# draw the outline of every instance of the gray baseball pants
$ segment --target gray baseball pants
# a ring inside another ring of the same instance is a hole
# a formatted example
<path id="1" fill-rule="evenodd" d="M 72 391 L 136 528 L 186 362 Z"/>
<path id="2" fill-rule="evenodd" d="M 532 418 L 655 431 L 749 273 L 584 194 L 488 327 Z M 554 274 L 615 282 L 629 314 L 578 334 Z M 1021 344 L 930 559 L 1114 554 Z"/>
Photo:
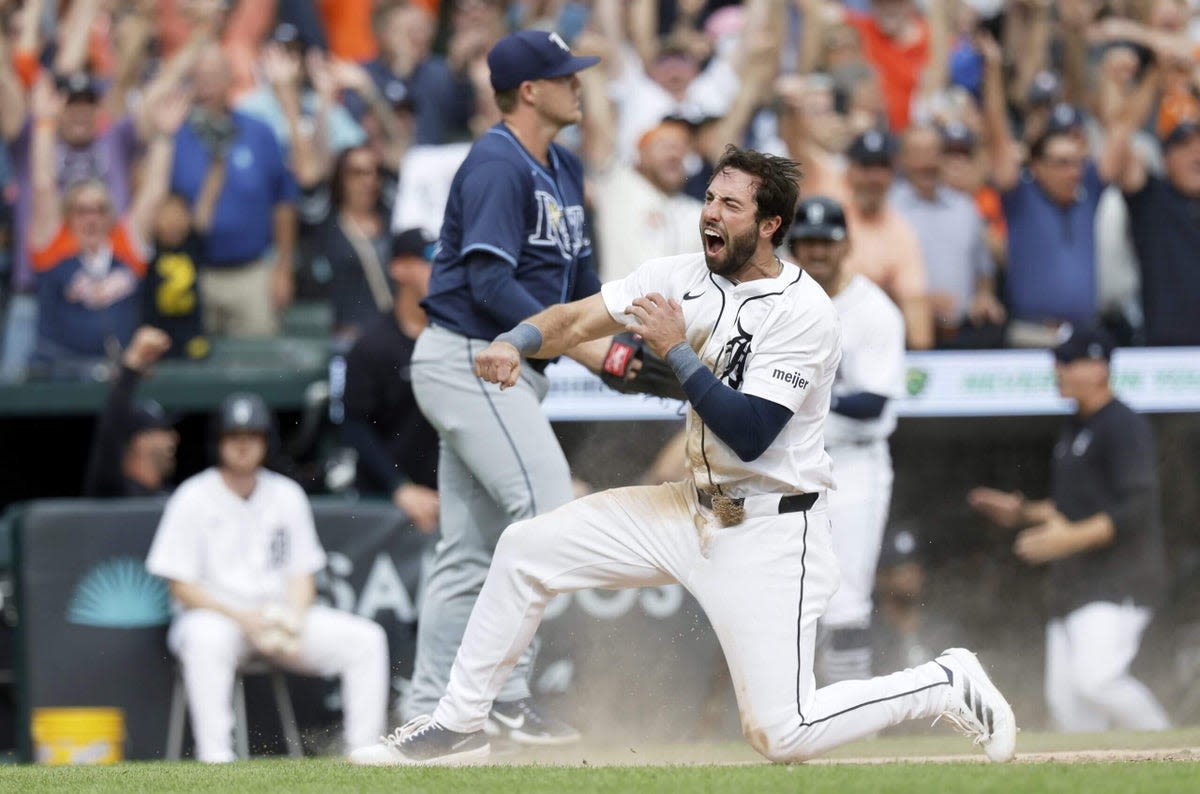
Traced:
<path id="1" fill-rule="evenodd" d="M 550 386 L 547 377 L 525 366 L 519 384 L 503 391 L 474 376 L 474 356 L 488 344 L 432 325 L 418 337 L 412 361 L 413 389 L 419 408 L 439 433 L 440 538 L 422 600 L 417 637 L 417 653 L 411 693 L 403 711 L 404 719 L 432 712 L 445 692 L 451 669 L 469 617 L 486 577 L 499 536 L 508 525 L 557 508 L 573 499 L 567 460 L 540 406 Z M 496 699 L 502 702 L 528 697 L 534 645 L 526 649 Z"/>

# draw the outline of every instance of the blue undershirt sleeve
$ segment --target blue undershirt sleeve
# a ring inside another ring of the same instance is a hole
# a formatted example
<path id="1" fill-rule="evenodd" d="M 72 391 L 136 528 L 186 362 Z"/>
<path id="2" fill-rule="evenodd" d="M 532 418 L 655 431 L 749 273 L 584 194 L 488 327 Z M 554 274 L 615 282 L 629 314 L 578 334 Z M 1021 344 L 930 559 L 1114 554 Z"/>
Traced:
<path id="1" fill-rule="evenodd" d="M 744 461 L 755 460 L 764 453 L 793 414 L 789 408 L 761 397 L 742 393 L 719 381 L 714 374 L 703 365 L 699 358 L 686 342 L 680 342 L 667 352 L 666 360 L 679 379 L 691 405 L 706 425 Z"/>
<path id="2" fill-rule="evenodd" d="M 832 398 L 830 410 L 849 418 L 862 420 L 878 418 L 882 413 L 888 398 L 882 395 L 869 392 L 858 392 L 850 394 Z"/>
<path id="3" fill-rule="evenodd" d="M 516 280 L 514 267 L 507 261 L 478 249 L 469 255 L 466 262 L 468 284 L 474 305 L 497 322 L 502 328 L 513 328 L 522 321 L 541 311 L 545 307 Z"/>

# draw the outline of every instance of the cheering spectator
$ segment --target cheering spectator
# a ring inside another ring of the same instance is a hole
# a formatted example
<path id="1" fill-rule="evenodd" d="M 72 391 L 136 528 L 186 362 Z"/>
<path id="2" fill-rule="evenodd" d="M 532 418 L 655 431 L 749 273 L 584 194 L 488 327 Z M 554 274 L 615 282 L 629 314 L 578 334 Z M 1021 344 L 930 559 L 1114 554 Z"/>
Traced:
<path id="1" fill-rule="evenodd" d="M 888 202 L 915 228 L 926 267 L 938 346 L 960 348 L 999 347 L 1002 340 L 1000 325 L 1006 315 L 994 292 L 994 263 L 988 250 L 983 223 L 970 197 L 946 186 L 942 178 L 942 143 L 940 134 L 934 128 L 913 126 L 903 134 L 900 158 L 904 178 L 893 186 Z"/>
<path id="2" fill-rule="evenodd" d="M 942 153 L 941 162 L 943 177 L 947 186 L 973 198 L 977 212 L 984 223 L 988 249 L 997 266 L 1001 266 L 1007 261 L 1007 225 L 998 191 L 987 182 L 988 172 L 987 162 L 979 147 L 975 133 L 962 122 L 952 121 L 942 128 Z"/>
<path id="3" fill-rule="evenodd" d="M 134 401 L 134 392 L 139 382 L 171 346 L 170 337 L 159 329 L 143 325 L 135 333 L 121 360 L 121 366 L 103 411 L 98 419 L 89 457 L 83 493 L 89 498 L 111 498 L 162 495 L 169 491 L 168 480 L 175 471 L 179 435 L 160 405 L 153 401 Z"/>
<path id="4" fill-rule="evenodd" d="M 870 130 L 855 138 L 847 152 L 849 163 L 845 176 L 850 200 L 846 207 L 851 249 L 844 264 L 848 272 L 863 274 L 885 290 L 902 311 L 905 319 L 907 343 L 911 349 L 926 349 L 933 346 L 933 321 L 929 303 L 927 275 L 917 235 L 912 225 L 889 204 L 887 198 L 894 179 L 895 141 L 887 132 Z"/>
<path id="5" fill-rule="evenodd" d="M 100 358 L 129 342 L 138 320 L 137 283 L 144 273 L 155 210 L 166 195 L 173 136 L 184 120 L 188 101 L 184 95 L 173 95 L 153 109 L 157 133 L 144 158 L 139 188 L 127 216 L 121 221 L 106 183 L 93 178 L 71 183 L 64 196 L 59 190 L 59 166 L 55 156 L 56 134 L 67 101 L 44 76 L 35 87 L 31 107 L 35 118 L 31 158 L 33 177 L 33 223 L 29 236 L 37 279 L 39 318 L 36 357 L 43 361 L 77 358 Z"/>
<path id="6" fill-rule="evenodd" d="M 70 184 L 93 179 L 103 185 L 116 212 L 123 212 L 129 207 L 131 167 L 138 147 L 137 128 L 133 119 L 123 116 L 105 129 L 102 123 L 100 85 L 88 74 L 79 70 L 57 80 L 65 101 L 61 113 L 56 115 L 52 154 L 57 167 L 54 171 L 58 176 L 57 190 L 62 191 Z M 33 296 L 35 276 L 30 254 L 32 242 L 29 236 L 33 222 L 32 147 L 35 130 L 27 118 L 27 99 L 4 48 L 0 47 L 0 128 L 9 144 L 9 154 L 17 187 L 14 220 L 14 261 L 12 285 L 14 293 L 7 331 L 11 360 L 6 362 L 6 369 L 13 373 L 22 371 L 32 350 L 37 321 L 35 300 Z"/>
<path id="7" fill-rule="evenodd" d="M 384 93 L 392 81 L 400 81 L 409 96 L 420 97 L 416 113 L 416 143 L 424 145 L 443 144 L 448 138 L 466 136 L 471 112 L 469 104 L 470 89 L 456 81 L 444 57 L 431 53 L 435 21 L 428 10 L 417 4 L 379 4 L 372 15 L 372 26 L 379 44 L 379 57 L 367 64 L 367 69 L 380 93 Z"/>
<path id="8" fill-rule="evenodd" d="M 1141 267 L 1141 290 L 1146 345 L 1200 345 L 1200 314 L 1195 310 L 1200 303 L 1200 271 L 1196 266 L 1196 253 L 1200 248 L 1200 118 L 1182 120 L 1163 139 L 1165 176 L 1150 174 L 1143 161 L 1132 150 L 1129 140 L 1131 128 L 1142 118 L 1157 85 L 1157 79 L 1147 78 L 1124 117 L 1125 126 L 1111 135 L 1118 159 L 1118 182 L 1129 210 L 1133 241 Z"/>
<path id="9" fill-rule="evenodd" d="M 395 286 L 394 304 L 370 323 L 347 356 L 342 437 L 358 453 L 356 485 L 361 493 L 386 493 L 422 532 L 432 532 L 437 527 L 439 506 L 437 487 L 438 436 L 416 405 L 412 389 L 410 366 L 415 340 L 427 323 L 420 302 L 427 292 L 430 273 L 429 257 L 433 242 L 421 229 L 410 229 L 396 236 L 390 263 L 390 274 Z"/>
<path id="10" fill-rule="evenodd" d="M 913 0 L 870 0 L 866 14 L 847 9 L 844 19 L 859 35 L 866 58 L 874 67 L 879 77 L 886 106 L 888 126 L 893 130 L 900 131 L 908 126 L 910 108 L 924 69 L 930 59 L 930 31 Z M 806 4 L 805 24 L 823 26 L 829 23 L 817 2 Z"/>
<path id="11" fill-rule="evenodd" d="M 200 286 L 205 308 L 205 322 L 208 333 L 242 336 L 270 336 L 278 332 L 280 313 L 290 302 L 294 285 L 293 261 L 296 232 L 295 199 L 298 191 L 275 138 L 268 126 L 228 107 L 231 73 L 219 46 L 207 45 L 194 68 L 195 103 L 187 122 L 177 135 L 177 148 L 170 188 L 195 204 L 214 161 L 224 161 L 225 175 L 205 242 L 205 259 L 200 270 Z"/>
<path id="12" fill-rule="evenodd" d="M 850 142 L 847 120 L 838 112 L 833 79 L 826 74 L 785 75 L 776 82 L 778 129 L 784 151 L 801 165 L 803 174 L 802 191 L 804 195 L 823 195 L 834 199 L 844 207 L 850 203 L 849 189 L 845 180 L 842 154 Z"/>
<path id="13" fill-rule="evenodd" d="M 279 57 L 273 50 L 282 49 L 295 57 L 300 69 L 294 84 L 300 111 L 307 124 L 315 127 L 323 137 L 323 142 L 335 153 L 351 146 L 360 145 L 366 139 L 363 130 L 341 103 L 337 102 L 327 76 L 327 57 L 320 49 L 305 46 L 294 26 L 286 23 L 278 26 L 262 58 Z M 270 126 L 279 140 L 280 145 L 286 147 L 290 140 L 290 129 L 286 112 L 278 95 L 276 81 L 268 74 L 268 82 L 258 86 L 255 90 L 239 99 L 236 109 Z M 263 62 L 264 72 L 270 67 Z"/>
<path id="14" fill-rule="evenodd" d="M 624 277 L 648 259 L 690 252 L 696 248 L 695 234 L 703 203 L 683 192 L 688 178 L 687 161 L 698 156 L 713 162 L 720 156 L 714 149 L 697 152 L 695 142 L 721 142 L 740 139 L 769 87 L 777 67 L 778 40 L 783 24 L 770 25 L 764 16 L 761 32 L 749 34 L 738 60 L 741 65 L 739 88 L 728 113 L 694 136 L 690 122 L 678 117 L 668 117 L 642 134 L 638 144 L 638 156 L 635 167 L 626 166 L 616 155 L 617 126 L 608 96 L 608 83 L 603 70 L 586 70 L 580 74 L 584 104 L 590 109 L 584 118 L 585 135 L 584 160 L 592 175 L 601 278 L 606 281 Z M 600 55 L 602 64 L 613 56 L 603 36 L 588 33 L 580 38 L 576 51 Z"/>
<path id="15" fill-rule="evenodd" d="M 210 344 L 203 330 L 203 303 L 196 281 L 203 250 L 203 235 L 209 227 L 216 198 L 224 179 L 224 167 L 211 168 L 194 211 L 183 197 L 176 194 L 168 195 L 155 212 L 151 256 L 142 288 L 142 321 L 164 331 L 171 343 L 170 348 L 176 356 L 195 360 L 207 357 L 210 351 Z"/>
<path id="16" fill-rule="evenodd" d="M 1073 114 L 1059 106 L 1047 127 L 1031 145 L 1028 167 L 1023 167 L 1021 153 L 1008 126 L 1004 106 L 1004 88 L 999 47 L 986 33 L 978 38 L 986 63 L 984 84 L 985 122 L 990 142 L 994 184 L 1001 194 L 1009 232 L 1009 256 L 1007 268 L 1007 304 L 1012 318 L 1008 330 L 1009 345 L 1045 347 L 1054 345 L 1059 327 L 1066 322 L 1078 325 L 1091 324 L 1097 313 L 1097 284 L 1095 258 L 1095 218 L 1101 192 L 1113 173 L 1111 154 L 1096 163 L 1087 158 L 1086 142 Z"/>

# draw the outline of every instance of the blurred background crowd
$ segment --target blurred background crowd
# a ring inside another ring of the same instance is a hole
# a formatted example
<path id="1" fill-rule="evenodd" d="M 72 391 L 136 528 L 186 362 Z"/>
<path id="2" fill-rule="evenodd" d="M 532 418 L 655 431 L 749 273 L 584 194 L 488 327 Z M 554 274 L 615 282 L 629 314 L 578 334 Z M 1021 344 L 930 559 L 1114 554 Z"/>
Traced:
<path id="1" fill-rule="evenodd" d="M 878 282 L 904 310 L 910 348 L 1048 347 L 1062 323 L 1102 322 L 1125 345 L 1200 345 L 1200 269 L 1192 266 L 1200 237 L 1200 7 L 1194 0 L 795 0 L 740 3 L 717 0 L 283 0 L 256 2 L 209 0 L 30 0 L 0 3 L 0 184 L 0 266 L 4 380 L 93 377 L 96 363 L 115 360 L 141 322 L 168 330 L 174 356 L 203 359 L 214 337 L 274 337 L 305 307 L 324 307 L 332 336 L 347 345 L 394 297 L 389 265 L 398 235 L 418 228 L 434 240 L 448 183 L 469 142 L 498 119 L 487 78 L 486 51 L 507 30 L 552 27 L 576 50 L 603 55 L 603 68 L 584 74 L 585 123 L 564 135 L 589 166 L 591 227 L 603 279 L 620 276 L 645 258 L 696 248 L 695 218 L 710 164 L 727 141 L 789 155 L 805 164 L 804 193 L 833 195 L 848 206 L 853 252 L 850 267 Z"/>

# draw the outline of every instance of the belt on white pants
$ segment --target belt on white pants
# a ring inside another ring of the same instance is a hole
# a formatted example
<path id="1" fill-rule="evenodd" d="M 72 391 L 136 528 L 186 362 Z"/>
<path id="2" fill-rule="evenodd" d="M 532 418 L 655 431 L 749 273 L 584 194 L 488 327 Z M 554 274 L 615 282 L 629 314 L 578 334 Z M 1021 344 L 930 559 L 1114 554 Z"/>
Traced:
<path id="1" fill-rule="evenodd" d="M 788 495 L 770 494 L 760 494 L 743 497 L 730 498 L 731 502 L 742 509 L 746 518 L 765 517 L 796 512 L 806 512 L 814 506 L 819 497 L 818 492 Z M 698 488 L 696 490 L 698 503 L 709 510 L 713 509 L 713 495 Z"/>

